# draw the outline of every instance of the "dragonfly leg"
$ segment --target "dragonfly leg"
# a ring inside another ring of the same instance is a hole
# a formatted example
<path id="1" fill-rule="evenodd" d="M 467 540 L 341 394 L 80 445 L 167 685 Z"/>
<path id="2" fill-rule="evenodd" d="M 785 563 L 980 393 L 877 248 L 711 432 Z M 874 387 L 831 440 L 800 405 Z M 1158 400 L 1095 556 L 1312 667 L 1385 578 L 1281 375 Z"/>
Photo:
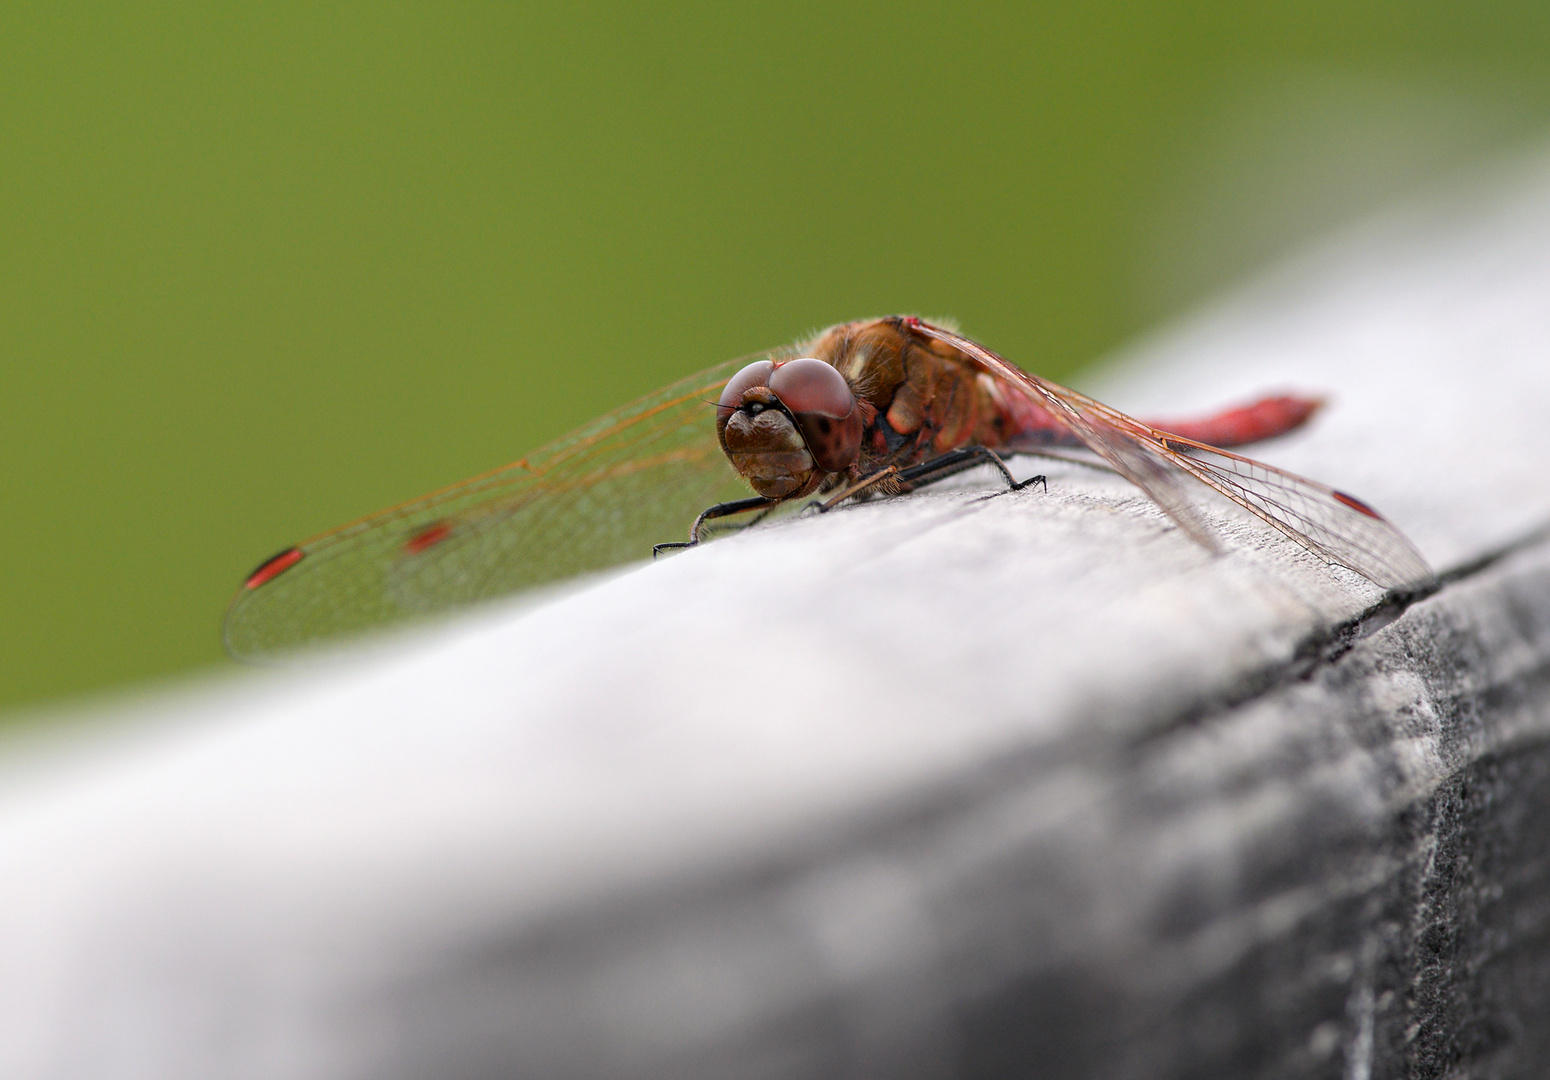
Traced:
<path id="1" fill-rule="evenodd" d="M 768 508 L 774 505 L 777 500 L 759 496 L 717 504 L 708 508 L 700 513 L 691 527 L 689 540 L 685 542 L 671 542 L 655 544 L 653 548 L 653 559 L 664 550 L 680 549 L 697 546 L 701 539 L 700 534 L 702 527 L 706 521 L 748 511 Z"/>
<path id="2" fill-rule="evenodd" d="M 950 451 L 930 460 L 900 471 L 899 479 L 913 487 L 922 487 L 984 464 L 989 464 L 999 472 L 1011 491 L 1021 490 L 1036 484 L 1047 489 L 1046 476 L 1038 475 L 1017 482 L 999 454 L 987 447 L 975 445 Z"/>
<path id="3" fill-rule="evenodd" d="M 903 469 L 891 465 L 872 474 L 821 502 L 812 502 L 808 507 L 822 513 L 882 482 L 895 477 L 910 489 L 922 487 L 983 464 L 989 464 L 999 472 L 1011 491 L 1020 490 L 1035 484 L 1046 487 L 1046 478 L 1040 474 L 1018 482 L 999 455 L 987 447 L 971 446 L 951 451 L 925 462 Z M 701 530 L 707 521 L 736 514 L 773 507 L 778 500 L 757 496 L 713 505 L 700 513 L 691 528 L 689 541 L 660 543 L 653 546 L 653 559 L 663 551 L 695 547 L 701 542 Z"/>
<path id="4" fill-rule="evenodd" d="M 810 503 L 808 509 L 825 512 L 847 499 L 889 478 L 896 478 L 908 491 L 925 486 L 987 463 L 999 472 L 1011 491 L 1021 490 L 1036 484 L 1047 490 L 1047 481 L 1045 475 L 1036 475 L 1022 481 L 1016 480 L 1001 457 L 995 451 L 983 446 L 969 446 L 950 451 L 928 461 L 903 469 L 893 466 L 882 469 L 823 501 Z"/>
<path id="5" fill-rule="evenodd" d="M 890 465 L 866 477 L 847 488 L 824 500 L 809 503 L 807 509 L 813 509 L 820 513 L 826 512 L 843 501 L 870 488 L 883 481 L 901 474 L 897 466 Z"/>

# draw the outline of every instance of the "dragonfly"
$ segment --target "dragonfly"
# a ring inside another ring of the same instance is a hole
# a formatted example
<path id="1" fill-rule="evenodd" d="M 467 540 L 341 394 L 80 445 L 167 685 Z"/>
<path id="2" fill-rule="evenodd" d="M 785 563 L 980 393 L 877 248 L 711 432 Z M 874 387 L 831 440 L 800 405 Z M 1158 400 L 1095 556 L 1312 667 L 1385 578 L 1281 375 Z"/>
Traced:
<path id="1" fill-rule="evenodd" d="M 1081 450 L 1138 487 L 1189 537 L 1213 552 L 1223 546 L 1203 510 L 1215 493 L 1320 557 L 1393 590 L 1421 590 L 1433 573 L 1413 544 L 1369 504 L 1345 492 L 1229 451 L 1298 428 L 1322 404 L 1318 399 L 1278 395 L 1195 420 L 1144 422 L 1025 370 L 948 326 L 907 315 L 841 323 L 797 344 L 715 366 L 626 405 L 512 463 L 289 546 L 250 572 L 227 609 L 223 641 L 233 657 L 258 658 L 643 559 L 654 537 L 689 534 L 656 549 L 697 546 L 734 519 L 753 520 L 804 501 L 819 508 L 902 494 L 978 466 L 990 466 L 1010 488 L 1045 480 L 1014 481 L 1005 457 Z"/>

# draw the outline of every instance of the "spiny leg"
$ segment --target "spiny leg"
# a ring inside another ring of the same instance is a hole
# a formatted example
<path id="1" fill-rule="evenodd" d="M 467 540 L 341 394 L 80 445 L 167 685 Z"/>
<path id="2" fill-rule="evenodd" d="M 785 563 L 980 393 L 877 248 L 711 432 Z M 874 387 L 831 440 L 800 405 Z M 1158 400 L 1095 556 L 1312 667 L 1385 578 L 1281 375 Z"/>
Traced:
<path id="1" fill-rule="evenodd" d="M 771 508 L 778 500 L 756 495 L 750 498 L 717 504 L 708 508 L 700 513 L 691 527 L 690 538 L 687 542 L 671 542 L 655 544 L 653 548 L 653 559 L 663 550 L 687 548 L 697 546 L 701 540 L 700 531 L 706 521 L 748 511 Z"/>
<path id="2" fill-rule="evenodd" d="M 891 465 L 874 473 L 823 501 L 810 503 L 808 507 L 823 513 L 844 501 L 890 478 L 896 478 L 911 490 L 931 484 L 984 464 L 989 464 L 999 472 L 1011 491 L 1021 490 L 1035 484 L 1047 489 L 1046 477 L 1040 474 L 1021 481 L 1016 480 L 1000 456 L 985 446 L 969 446 L 950 451 L 928 461 L 903 469 Z M 701 541 L 700 533 L 705 522 L 739 513 L 773 508 L 780 500 L 757 496 L 713 505 L 700 513 L 691 528 L 689 541 L 660 543 L 653 546 L 653 559 L 662 551 L 698 546 Z"/>
<path id="3" fill-rule="evenodd" d="M 888 466 L 821 502 L 811 502 L 807 508 L 825 512 L 847 499 L 889 478 L 894 478 L 909 490 L 923 487 L 984 464 L 989 464 L 998 471 L 1007 484 L 1010 491 L 1020 490 L 1036 484 L 1047 490 L 1046 476 L 1040 474 L 1021 481 L 1016 480 L 1000 456 L 990 449 L 982 446 L 969 446 L 950 451 L 928 461 L 903 469 L 893 466 Z"/>
<path id="4" fill-rule="evenodd" d="M 1008 490 L 1015 491 L 1037 484 L 1047 489 L 1046 476 L 1038 475 L 1017 482 L 999 454 L 987 447 L 975 445 L 959 448 L 899 472 L 899 479 L 914 488 L 923 487 L 984 464 L 990 464 L 1008 484 Z"/>
<path id="5" fill-rule="evenodd" d="M 868 476 L 822 501 L 810 503 L 806 509 L 815 509 L 820 513 L 825 512 L 842 502 L 892 477 L 899 475 L 900 471 L 897 466 L 890 465 Z"/>

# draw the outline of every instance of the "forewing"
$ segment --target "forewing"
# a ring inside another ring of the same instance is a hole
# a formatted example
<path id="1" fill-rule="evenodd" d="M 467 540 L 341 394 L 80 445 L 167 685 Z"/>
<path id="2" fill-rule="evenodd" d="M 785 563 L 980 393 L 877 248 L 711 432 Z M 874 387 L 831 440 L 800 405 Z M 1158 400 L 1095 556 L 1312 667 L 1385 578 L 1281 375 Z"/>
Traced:
<path id="1" fill-rule="evenodd" d="M 1019 388 L 1064 424 L 1117 472 L 1143 490 L 1188 535 L 1213 552 L 1220 550 L 1216 537 L 1199 512 L 1177 469 L 1166 456 L 1157 454 L 1150 438 L 1139 443 L 1130 431 L 1114 427 L 1102 413 L 1113 411 L 1097 402 L 1027 372 L 975 342 L 951 331 L 915 319 L 911 324 L 922 333 L 953 345 L 974 359 L 985 370 Z"/>
<path id="2" fill-rule="evenodd" d="M 1429 585 L 1435 574 L 1408 537 L 1363 501 L 1317 482 L 1245 457 L 1197 442 L 1170 438 L 1165 443 L 1188 450 L 1177 454 L 1168 445 L 1163 448 L 1174 464 L 1317 554 L 1357 572 L 1388 589 L 1418 589 Z"/>
<path id="3" fill-rule="evenodd" d="M 1306 478 L 1233 453 L 1155 430 L 1093 399 L 1033 375 L 958 334 L 918 322 L 915 326 L 927 335 L 951 343 L 975 359 L 987 371 L 1019 387 L 1066 424 L 1093 451 L 1152 498 L 1187 534 L 1214 551 L 1220 546 L 1195 504 L 1195 496 L 1181 478 L 1191 476 L 1321 557 L 1354 570 L 1385 588 L 1415 589 L 1425 586 L 1434 576 L 1430 567 L 1404 534 L 1361 500 Z"/>
<path id="4" fill-rule="evenodd" d="M 603 417 L 512 464 L 315 537 L 269 561 L 252 575 L 228 608 L 223 634 L 233 656 L 254 657 L 380 626 L 649 557 L 653 543 L 684 538 L 696 515 L 709 505 L 750 494 L 718 448 L 713 404 L 729 376 L 747 361 L 734 360 L 685 379 Z"/>

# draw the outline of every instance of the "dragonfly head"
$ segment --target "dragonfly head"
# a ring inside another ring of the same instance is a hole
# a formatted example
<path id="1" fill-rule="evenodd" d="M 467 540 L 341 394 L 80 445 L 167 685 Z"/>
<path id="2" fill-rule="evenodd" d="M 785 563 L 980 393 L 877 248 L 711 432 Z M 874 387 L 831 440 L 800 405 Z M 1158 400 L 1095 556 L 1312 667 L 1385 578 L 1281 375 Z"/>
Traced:
<path id="1" fill-rule="evenodd" d="M 759 494 L 776 500 L 812 493 L 827 475 L 846 469 L 857 461 L 863 428 L 862 412 L 846 380 L 831 364 L 809 356 L 780 363 L 769 360 L 755 361 L 735 374 L 722 393 L 717 406 L 717 432 L 722 447 L 733 466 Z"/>

